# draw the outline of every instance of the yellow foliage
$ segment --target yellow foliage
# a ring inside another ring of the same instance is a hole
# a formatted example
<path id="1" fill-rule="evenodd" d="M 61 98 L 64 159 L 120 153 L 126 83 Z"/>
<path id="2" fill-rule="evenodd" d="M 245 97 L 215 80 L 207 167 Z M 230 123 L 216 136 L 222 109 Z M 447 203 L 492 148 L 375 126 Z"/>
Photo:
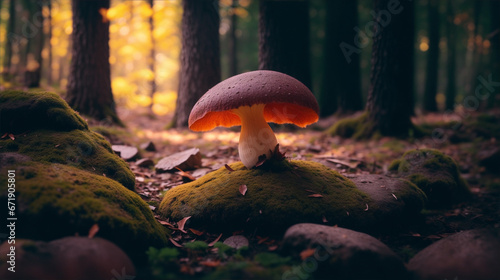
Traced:
<path id="1" fill-rule="evenodd" d="M 177 93 L 173 91 L 169 91 L 167 92 L 158 92 L 154 94 L 153 103 L 154 104 L 152 108 L 154 113 L 160 115 L 164 115 L 173 111 L 175 108 L 176 101 L 177 97 Z"/>

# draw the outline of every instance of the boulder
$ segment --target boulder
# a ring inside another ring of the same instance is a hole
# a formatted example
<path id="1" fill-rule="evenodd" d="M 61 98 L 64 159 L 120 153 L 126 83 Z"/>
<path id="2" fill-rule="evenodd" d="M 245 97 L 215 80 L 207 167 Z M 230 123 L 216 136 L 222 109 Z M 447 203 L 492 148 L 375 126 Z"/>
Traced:
<path id="1" fill-rule="evenodd" d="M 7 137 L 0 139 L 0 152 L 13 152 L 28 156 L 35 161 L 52 164 L 56 163 L 68 165 L 100 175 L 103 175 L 117 181 L 133 191 L 135 184 L 135 176 L 124 161 L 114 154 L 109 143 L 100 135 L 89 130 L 86 122 L 59 97 L 54 93 L 37 92 L 5 91 L 0 93 L 0 134 L 10 133 L 14 135 L 14 139 Z"/>
<path id="2" fill-rule="evenodd" d="M 288 229 L 285 234 L 282 248 L 283 252 L 302 259 L 302 263 L 298 266 L 284 274 L 282 279 L 336 279 L 340 280 L 347 279 L 375 279 L 386 280 L 393 279 L 398 280 L 409 279 L 409 275 L 402 260 L 387 246 L 372 236 L 340 227 L 333 227 L 315 224 L 297 224 Z"/>
<path id="3" fill-rule="evenodd" d="M 159 208 L 160 215 L 171 220 L 180 220 L 185 217 L 191 216 L 188 222 L 190 227 L 210 230 L 231 232 L 243 229 L 257 230 L 261 232 L 281 234 L 291 225 L 306 222 L 343 226 L 368 231 L 378 229 L 385 222 L 398 223 L 395 218 L 408 218 L 407 214 L 415 215 L 422 209 L 425 195 L 411 183 L 397 179 L 389 183 L 390 178 L 385 179 L 386 189 L 375 185 L 373 191 L 365 191 L 347 178 L 317 162 L 297 161 L 282 161 L 270 167 L 248 169 L 240 162 L 231 164 L 229 168 L 223 167 L 202 177 L 196 181 L 175 187 L 167 191 Z M 246 191 L 243 195 L 239 188 L 246 185 Z"/>
<path id="4" fill-rule="evenodd" d="M 415 279 L 422 280 L 436 280 L 449 279 L 472 280 L 500 280 L 500 266 L 498 265 L 500 258 L 500 233 L 497 228 L 493 230 L 485 229 L 477 229 L 460 232 L 438 241 L 424 249 L 413 257 L 408 264 L 408 269 L 415 274 Z"/>
<path id="5" fill-rule="evenodd" d="M 430 208 L 445 208 L 457 203 L 462 202 L 470 197 L 470 192 L 466 181 L 460 175 L 457 163 L 450 157 L 437 150 L 429 149 L 420 149 L 406 152 L 401 158 L 392 162 L 388 169 L 396 176 L 407 179 L 412 182 L 425 192 L 428 198 L 428 202 L 427 206 Z"/>

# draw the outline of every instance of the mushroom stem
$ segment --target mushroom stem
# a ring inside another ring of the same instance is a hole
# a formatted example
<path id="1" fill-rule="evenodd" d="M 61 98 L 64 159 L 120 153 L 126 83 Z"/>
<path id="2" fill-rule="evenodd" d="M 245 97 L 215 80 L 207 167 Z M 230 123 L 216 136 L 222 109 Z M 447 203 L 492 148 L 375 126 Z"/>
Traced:
<path id="1" fill-rule="evenodd" d="M 272 152 L 275 148 L 277 144 L 277 140 L 272 130 L 264 118 L 264 110 L 265 104 L 256 104 L 258 105 L 246 106 L 242 106 L 237 109 L 234 109 L 233 112 L 240 117 L 242 123 L 238 149 L 240 158 L 243 164 L 249 169 L 255 166 L 259 160 L 260 156 L 265 155 L 268 160 L 271 156 Z"/>

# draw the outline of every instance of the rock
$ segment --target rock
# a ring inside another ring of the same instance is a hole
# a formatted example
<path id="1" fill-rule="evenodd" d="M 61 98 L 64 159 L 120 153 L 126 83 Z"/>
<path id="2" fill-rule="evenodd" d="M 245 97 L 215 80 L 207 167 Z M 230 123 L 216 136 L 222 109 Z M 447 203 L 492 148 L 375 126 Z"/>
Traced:
<path id="1" fill-rule="evenodd" d="M 127 276 L 132 277 L 136 276 L 135 268 L 132 262 L 124 252 L 114 244 L 102 238 L 67 237 L 47 243 L 29 240 L 17 240 L 16 245 L 16 260 L 15 258 L 16 269 L 15 273 L 8 271 L 9 264 L 4 261 L 9 250 L 10 245 L 5 242 L 0 246 L 1 257 L 0 278 L 5 280 L 26 279 L 114 279 L 117 274 L 123 277 Z"/>
<path id="2" fill-rule="evenodd" d="M 387 188 L 378 190 L 365 192 L 343 176 L 319 163 L 303 161 L 282 161 L 270 169 L 260 168 L 248 169 L 240 162 L 229 165 L 234 172 L 224 167 L 208 174 L 193 182 L 178 186 L 166 192 L 158 210 L 161 216 L 175 221 L 191 215 L 190 223 L 191 227 L 211 230 L 232 232 L 243 229 L 256 230 L 263 233 L 273 233 L 281 235 L 291 225 L 303 222 L 337 224 L 345 227 L 367 231 L 385 229 L 387 223 L 393 226 L 419 213 L 426 196 L 411 183 L 399 179 L 389 182 L 390 178 L 383 180 Z M 239 189 L 241 185 L 247 185 L 247 191 L 243 197 Z M 392 193 L 398 198 L 393 198 Z"/>
<path id="3" fill-rule="evenodd" d="M 35 161 L 49 164 L 56 163 L 72 166 L 100 175 L 104 175 L 119 182 L 129 189 L 134 189 L 135 183 L 134 175 L 126 163 L 112 152 L 110 144 L 100 135 L 89 130 L 86 122 L 77 115 L 60 97 L 52 93 L 40 93 L 13 91 L 5 91 L 0 94 L 0 134 L 9 133 L 19 133 L 13 141 L 9 138 L 0 139 L 0 153 L 16 153 L 27 156 Z"/>
<path id="4" fill-rule="evenodd" d="M 7 152 L 3 152 L 5 153 L 0 153 L 0 167 L 4 166 L 8 166 L 15 165 L 26 162 L 31 161 L 31 158 L 27 156 L 17 153 Z"/>
<path id="5" fill-rule="evenodd" d="M 247 238 L 241 235 L 235 235 L 226 239 L 223 243 L 233 248 L 238 249 L 249 245 L 249 242 Z"/>
<path id="6" fill-rule="evenodd" d="M 282 251 L 297 257 L 302 255 L 303 262 L 297 269 L 286 272 L 281 279 L 304 279 L 308 276 L 313 276 L 314 279 L 332 279 L 332 275 L 335 275 L 334 279 L 378 279 L 382 280 L 395 279 L 410 279 L 403 262 L 392 250 L 375 238 L 366 234 L 339 227 L 332 227 L 315 224 L 297 224 L 287 230 L 284 237 Z"/>
<path id="7" fill-rule="evenodd" d="M 156 148 L 153 142 L 151 141 L 147 141 L 149 142 L 142 143 L 140 146 L 141 149 L 148 151 L 152 151 L 152 152 L 156 151 Z"/>
<path id="8" fill-rule="evenodd" d="M 466 181 L 460 175 L 457 163 L 450 157 L 436 150 L 428 149 L 421 149 L 419 150 L 412 150 L 405 153 L 401 158 L 392 162 L 388 169 L 399 177 L 404 178 L 412 182 L 425 192 L 428 198 L 427 208 L 445 208 L 457 203 L 462 202 L 470 197 L 470 192 Z"/>
<path id="9" fill-rule="evenodd" d="M 111 240 L 123 249 L 130 255 L 139 258 L 144 255 L 149 246 L 162 246 L 167 244 L 165 229 L 157 222 L 147 204 L 136 194 L 115 181 L 74 167 L 60 164 L 44 164 L 36 162 L 27 162 L 22 165 L 0 168 L 0 174 L 7 174 L 5 169 L 10 168 L 16 169 L 16 216 L 20 222 L 16 224 L 16 238 L 24 238 L 42 240 L 52 240 L 77 234 L 81 236 L 86 236 L 89 230 L 94 224 L 98 224 L 99 228 L 98 236 Z M 0 176 L 0 201 L 7 201 L 7 176 Z"/>
<path id="10" fill-rule="evenodd" d="M 148 158 L 145 158 L 143 159 L 138 160 L 134 163 L 138 166 L 143 167 L 149 167 L 154 165 L 154 164 L 153 160 L 152 160 Z"/>
<path id="11" fill-rule="evenodd" d="M 500 279 L 500 266 L 498 265 L 500 258 L 500 233 L 497 229 L 493 230 L 481 229 L 479 230 L 471 230 L 458 233 L 438 241 L 424 249 L 413 257 L 408 264 L 408 269 L 415 274 L 415 279 L 424 280 L 458 279 L 463 280 L 496 280 Z"/>
<path id="12" fill-rule="evenodd" d="M 157 163 L 155 167 L 158 173 L 163 173 L 175 169 L 176 167 L 184 171 L 189 170 L 195 169 L 201 166 L 202 162 L 201 161 L 202 157 L 200 152 L 198 148 L 192 148 L 182 152 L 176 153 L 162 159 Z"/>
<path id="13" fill-rule="evenodd" d="M 123 159 L 127 161 L 133 160 L 134 159 L 138 157 L 139 153 L 138 149 L 136 147 L 124 145 L 112 145 L 112 150 L 117 154 Z"/>

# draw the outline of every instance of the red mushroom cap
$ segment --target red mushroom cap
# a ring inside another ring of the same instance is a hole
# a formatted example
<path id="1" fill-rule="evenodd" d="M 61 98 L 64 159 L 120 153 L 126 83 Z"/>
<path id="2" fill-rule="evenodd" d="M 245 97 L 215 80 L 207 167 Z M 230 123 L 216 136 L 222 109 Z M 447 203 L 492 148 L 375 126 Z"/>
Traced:
<path id="1" fill-rule="evenodd" d="M 290 123 L 303 127 L 318 120 L 319 106 L 313 94 L 306 86 L 296 79 L 288 75 L 279 72 L 266 70 L 258 70 L 237 75 L 227 79 L 214 86 L 203 95 L 194 106 L 189 117 L 189 128 L 194 131 L 207 131 L 219 126 L 231 127 L 241 124 L 240 118 L 231 111 L 243 106 L 251 106 L 257 104 L 265 104 L 264 115 L 266 121 L 279 124 Z"/>

